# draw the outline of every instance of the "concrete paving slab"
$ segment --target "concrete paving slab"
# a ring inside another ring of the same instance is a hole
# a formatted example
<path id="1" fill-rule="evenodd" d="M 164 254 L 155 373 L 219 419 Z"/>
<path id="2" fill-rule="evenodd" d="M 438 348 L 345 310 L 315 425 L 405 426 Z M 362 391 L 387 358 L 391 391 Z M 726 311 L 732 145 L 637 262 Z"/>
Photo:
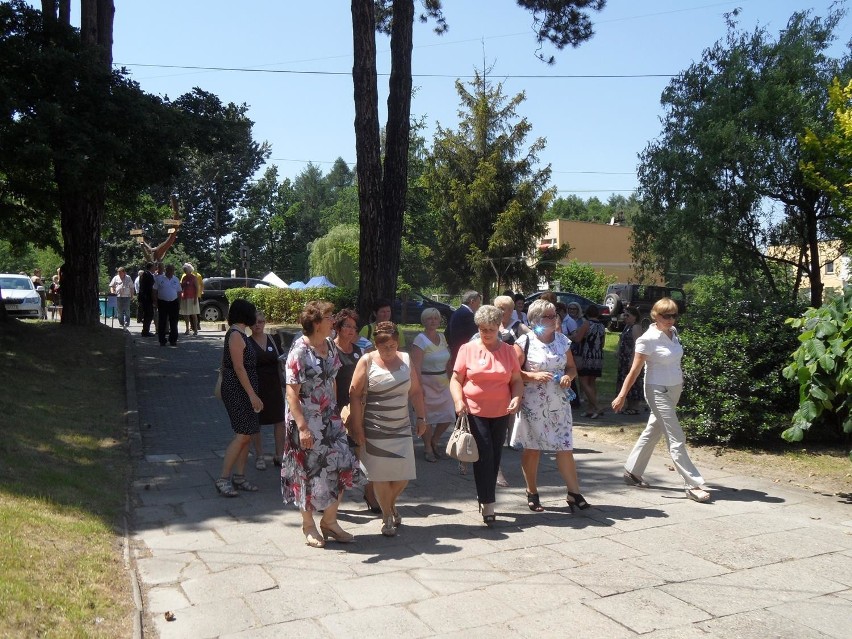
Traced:
<path id="1" fill-rule="evenodd" d="M 252 613 L 246 604 L 242 599 L 224 598 L 224 599 L 175 611 L 175 621 L 166 621 L 163 614 L 152 614 L 155 629 L 161 639 L 186 639 L 190 636 L 194 639 L 208 639 L 245 630 L 254 626 L 256 622 Z"/>
<path id="2" fill-rule="evenodd" d="M 793 602 L 787 605 L 770 608 L 770 610 L 787 619 L 822 633 L 835 639 L 848 639 L 852 628 L 852 608 L 847 600 L 829 595 L 814 598 L 809 600 Z"/>
<path id="3" fill-rule="evenodd" d="M 415 639 L 432 635 L 433 630 L 406 608 L 390 606 L 383 606 L 324 616 L 318 620 L 333 637 L 348 637 L 352 636 L 369 637 L 379 639 L 396 639 L 403 637 Z"/>
<path id="4" fill-rule="evenodd" d="M 656 554 L 627 559 L 626 562 L 659 577 L 667 582 L 679 582 L 710 577 L 726 573 L 728 569 L 719 565 L 700 558 L 685 550 L 673 550 L 666 552 L 660 552 Z"/>
<path id="5" fill-rule="evenodd" d="M 554 571 L 568 569 L 578 566 L 580 562 L 560 550 L 564 547 L 562 543 L 549 546 L 532 546 L 519 549 L 500 551 L 483 557 L 484 560 L 497 569 L 519 573 L 539 573 L 543 568 L 549 571 Z"/>
<path id="6" fill-rule="evenodd" d="M 438 565 L 414 569 L 410 571 L 411 576 L 428 589 L 431 595 L 451 595 L 457 593 L 463 593 L 497 583 L 503 582 L 524 576 L 527 572 L 513 571 L 496 567 L 490 562 L 481 557 L 474 557 Z"/>
<path id="7" fill-rule="evenodd" d="M 255 593 L 245 598 L 260 624 L 276 626 L 298 620 L 313 620 L 314 622 L 323 617 L 351 610 L 343 599 L 325 583 L 305 583 L 297 581 L 281 583 L 279 588 Z M 318 630 L 323 628 L 320 624 L 316 623 Z"/>
<path id="8" fill-rule="evenodd" d="M 560 571 L 560 574 L 575 583 L 601 596 L 606 597 L 643 588 L 652 588 L 665 583 L 664 579 L 625 560 L 611 560 L 588 564 L 572 569 Z"/>
<path id="9" fill-rule="evenodd" d="M 633 638 L 637 635 L 620 624 L 590 607 L 587 602 L 578 602 L 570 601 L 548 611 L 529 614 L 512 620 L 505 625 L 515 634 L 511 636 L 539 639 L 543 637 L 554 637 L 569 636 L 587 639 L 624 639 Z"/>
<path id="10" fill-rule="evenodd" d="M 145 543 L 157 557 L 169 554 L 176 554 L 224 546 L 224 541 L 213 531 L 192 531 L 171 533 L 168 529 L 147 531 L 145 537 Z"/>
<path id="11" fill-rule="evenodd" d="M 191 553 L 178 553 L 160 557 L 137 558 L 135 563 L 141 582 L 147 585 L 173 584 L 185 577 L 186 570 L 195 564 L 199 563 L 197 557 Z M 208 572 L 205 566 L 205 574 Z"/>
<path id="12" fill-rule="evenodd" d="M 322 639 L 331 637 L 319 623 L 309 619 L 305 619 L 253 628 L 233 634 L 222 635 L 219 639 L 282 639 L 282 637 L 297 637 L 307 639 Z"/>
<path id="13" fill-rule="evenodd" d="M 697 624 L 697 626 L 709 635 L 709 639 L 729 639 L 733 638 L 754 639 L 828 639 L 829 636 L 802 625 L 796 620 L 783 617 L 770 610 L 755 610 L 719 618 Z"/>
<path id="14" fill-rule="evenodd" d="M 662 585 L 659 589 L 697 606 L 715 616 L 724 616 L 751 610 L 771 607 L 779 602 L 791 602 L 810 599 L 816 596 L 844 590 L 843 584 L 806 572 L 800 562 L 784 562 L 777 564 L 733 572 L 722 575 L 686 582 Z"/>
<path id="15" fill-rule="evenodd" d="M 709 619 L 710 615 L 701 609 L 682 600 L 667 594 L 659 589 L 646 588 L 587 602 L 590 607 L 637 633 L 642 634 L 660 629 L 671 628 Z"/>
<path id="16" fill-rule="evenodd" d="M 399 604 L 406 604 L 410 602 L 419 601 L 430 596 L 431 592 L 414 577 L 404 572 L 398 572 L 354 578 L 342 583 L 333 582 L 329 585 L 352 609 L 360 609 Z"/>
<path id="17" fill-rule="evenodd" d="M 519 616 L 523 602 L 519 602 L 509 605 L 490 596 L 483 590 L 471 590 L 465 593 L 435 597 L 409 605 L 408 609 L 416 615 L 419 619 L 430 627 L 431 633 L 457 631 L 477 627 L 484 623 L 499 625 Z"/>
<path id="18" fill-rule="evenodd" d="M 164 613 L 167 611 L 177 611 L 191 606 L 192 604 L 186 596 L 180 587 L 172 585 L 161 587 L 154 587 L 148 590 L 147 595 L 148 607 L 151 613 L 156 614 Z"/>
<path id="19" fill-rule="evenodd" d="M 539 572 L 528 576 L 487 586 L 484 590 L 487 594 L 509 606 L 517 606 L 519 602 L 523 602 L 524 614 L 529 615 L 539 612 L 544 613 L 560 608 L 567 602 L 578 602 L 599 597 L 595 593 L 579 586 L 558 573 Z M 533 597 L 528 596 L 532 592 L 537 594 Z"/>
<path id="20" fill-rule="evenodd" d="M 259 565 L 246 565 L 188 580 L 182 583 L 182 588 L 193 605 L 239 597 L 265 590 L 278 587 L 276 581 Z"/>

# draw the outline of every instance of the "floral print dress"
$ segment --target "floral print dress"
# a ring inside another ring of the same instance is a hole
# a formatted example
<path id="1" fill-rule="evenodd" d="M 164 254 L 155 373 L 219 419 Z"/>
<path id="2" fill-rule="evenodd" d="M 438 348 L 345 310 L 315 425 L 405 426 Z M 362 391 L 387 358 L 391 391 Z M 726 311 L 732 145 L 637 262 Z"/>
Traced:
<path id="1" fill-rule="evenodd" d="M 573 451 L 572 428 L 573 424 L 571 407 L 565 391 L 556 380 L 543 382 L 525 382 L 521 408 L 517 415 L 511 441 L 512 445 L 520 444 L 526 449 L 545 451 Z M 567 354 L 571 349 L 571 341 L 563 333 L 554 333 L 554 339 L 549 343 L 541 342 L 532 332 L 520 336 L 515 344 L 527 353 L 524 370 L 530 372 L 540 372 L 544 371 L 560 375 L 564 372 L 567 361 Z"/>
<path id="2" fill-rule="evenodd" d="M 336 503 L 342 490 L 365 483 L 358 463 L 347 442 L 346 433 L 336 408 L 335 377 L 342 364 L 337 350 L 332 341 L 328 340 L 328 353 L 324 358 L 311 346 L 307 337 L 299 337 L 293 345 L 286 359 L 286 384 L 300 384 L 299 397 L 305 419 L 314 439 L 312 448 L 304 451 L 299 444 L 299 431 L 288 407 L 285 448 L 281 474 L 282 497 L 285 504 L 293 503 L 302 511 L 322 510 Z"/>

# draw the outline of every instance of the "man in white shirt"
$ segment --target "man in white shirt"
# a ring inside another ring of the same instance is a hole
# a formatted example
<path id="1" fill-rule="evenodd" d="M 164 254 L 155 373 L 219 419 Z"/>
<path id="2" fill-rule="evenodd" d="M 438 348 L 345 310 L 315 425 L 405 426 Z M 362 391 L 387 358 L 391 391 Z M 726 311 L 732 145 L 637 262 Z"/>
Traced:
<path id="1" fill-rule="evenodd" d="M 168 324 L 168 336 L 169 346 L 177 347 L 179 309 L 181 288 L 180 281 L 175 275 L 175 269 L 173 265 L 167 265 L 163 274 L 156 275 L 154 279 L 154 303 L 158 310 L 157 335 L 161 346 L 166 346 L 166 325 Z"/>
<path id="2" fill-rule="evenodd" d="M 127 274 L 125 267 L 119 267 L 117 275 L 113 277 L 109 285 L 111 293 L 117 295 L 117 308 L 120 325 L 123 327 L 129 327 L 130 321 L 130 316 L 129 311 L 131 299 L 134 293 L 134 284 L 132 278 Z"/>

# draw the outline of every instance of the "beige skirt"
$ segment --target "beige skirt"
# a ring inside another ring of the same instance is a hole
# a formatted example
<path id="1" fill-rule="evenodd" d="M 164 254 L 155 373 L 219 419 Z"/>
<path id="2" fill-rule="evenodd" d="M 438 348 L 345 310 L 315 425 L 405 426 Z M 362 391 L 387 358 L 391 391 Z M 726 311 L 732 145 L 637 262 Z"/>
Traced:
<path id="1" fill-rule="evenodd" d="M 200 308 L 199 303 L 197 298 L 190 299 L 180 299 L 180 315 L 198 315 L 200 312 Z"/>

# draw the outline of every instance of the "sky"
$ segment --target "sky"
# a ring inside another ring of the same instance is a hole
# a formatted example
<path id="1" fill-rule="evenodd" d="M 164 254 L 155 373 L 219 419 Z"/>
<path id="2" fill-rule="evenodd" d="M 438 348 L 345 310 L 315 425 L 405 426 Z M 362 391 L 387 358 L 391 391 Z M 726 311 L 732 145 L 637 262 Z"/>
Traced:
<path id="1" fill-rule="evenodd" d="M 739 25 L 749 31 L 759 24 L 778 34 L 794 11 L 813 9 L 817 15 L 826 16 L 830 0 L 642 0 L 609 0 L 602 12 L 591 13 L 596 35 L 581 46 L 560 51 L 546 44 L 542 52 L 556 57 L 554 66 L 537 60 L 531 15 L 511 0 L 443 0 L 449 31 L 438 37 L 430 24 L 415 24 L 413 62 L 415 92 L 411 116 L 425 119 L 427 142 L 432 139 L 436 123 L 447 129 L 457 129 L 459 103 L 455 80 L 469 81 L 476 69 L 491 66 L 490 76 L 508 96 L 526 92 L 518 113 L 532 124 L 531 138 L 544 137 L 548 145 L 539 155 L 542 165 L 551 164 L 552 182 L 560 196 L 598 197 L 605 202 L 613 193 L 628 196 L 636 187 L 637 156 L 660 132 L 660 95 L 672 76 L 684 70 L 726 33 L 724 14 L 740 7 Z M 173 99 L 197 86 L 218 95 L 223 102 L 246 103 L 256 139 L 271 144 L 271 160 L 282 177 L 295 178 L 311 161 L 326 173 L 340 156 L 354 168 L 355 156 L 350 2 L 345 0 L 116 0 L 113 57 L 146 91 Z M 378 71 L 386 74 L 389 68 L 389 39 L 377 33 Z M 841 56 L 852 28 L 852 20 L 848 15 L 841 24 L 832 55 Z M 387 75 L 379 75 L 381 122 L 385 121 Z M 185 67 L 212 67 L 241 70 L 204 70 Z"/>

